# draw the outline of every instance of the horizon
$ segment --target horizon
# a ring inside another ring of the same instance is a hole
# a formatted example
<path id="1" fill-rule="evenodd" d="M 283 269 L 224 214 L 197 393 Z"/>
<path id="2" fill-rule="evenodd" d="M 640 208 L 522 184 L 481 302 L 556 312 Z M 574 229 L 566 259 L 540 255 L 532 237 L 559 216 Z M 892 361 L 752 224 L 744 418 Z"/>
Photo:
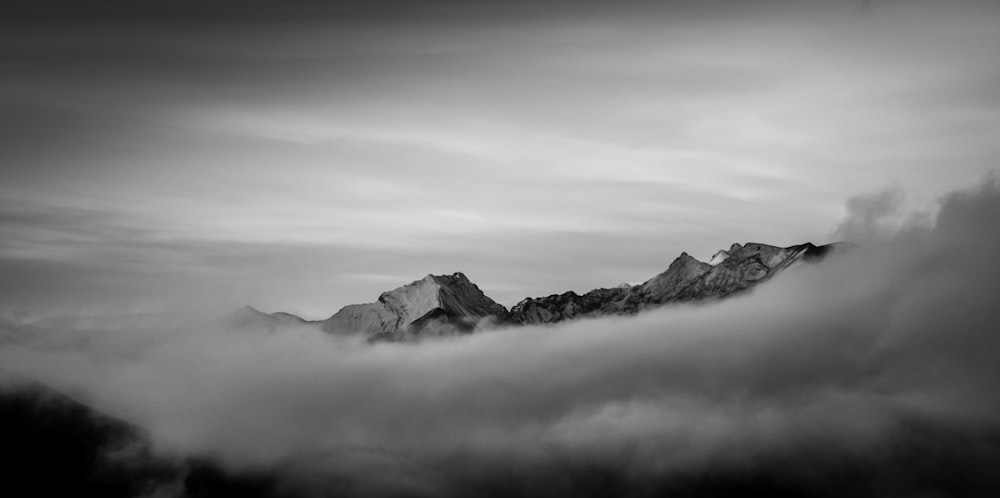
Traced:
<path id="1" fill-rule="evenodd" d="M 896 211 L 934 213 L 943 194 L 978 181 L 994 168 L 1000 124 L 1000 63 L 990 49 L 1000 44 L 996 4 L 973 1 L 953 3 L 772 1 L 748 5 L 735 2 L 632 2 L 620 9 L 596 2 L 443 2 L 316 3 L 275 5 L 263 2 L 132 6 L 121 2 L 92 2 L 84 9 L 56 2 L 5 4 L 0 22 L 1 59 L 7 66 L 0 116 L 0 211 L 0 268 L 8 278 L 0 287 L 1 314 L 140 312 L 182 308 L 210 300 L 222 309 L 249 303 L 313 317 L 359 302 L 425 273 L 467 272 L 499 301 L 642 280 L 683 251 L 703 257 L 735 241 L 755 240 L 774 245 L 830 241 L 853 197 L 893 188 Z"/>
<path id="2" fill-rule="evenodd" d="M 666 269 L 666 266 L 641 280 L 630 282 L 620 282 L 616 284 L 596 287 L 592 289 L 568 289 L 548 294 L 530 294 L 510 303 L 495 301 L 506 309 L 510 309 L 515 305 L 525 300 L 562 294 L 566 292 L 573 292 L 579 294 L 583 294 L 591 290 L 612 288 L 617 286 L 626 285 L 633 286 L 638 285 L 652 278 Z M 247 308 L 260 312 L 269 314 L 278 313 L 284 313 L 291 314 L 310 321 L 323 320 L 346 306 L 369 303 L 376 299 L 372 299 L 368 301 L 361 301 L 346 304 L 336 309 L 332 313 L 322 317 L 304 316 L 278 309 L 269 310 L 251 303 L 244 304 L 240 309 Z M 425 275 L 384 290 L 386 292 L 414 284 L 428 277 L 438 278 L 462 274 L 472 283 L 483 290 L 478 281 L 468 277 L 465 271 L 458 270 L 437 274 L 429 273 Z M 809 244 L 817 246 L 840 244 L 853 244 L 849 242 L 833 241 L 817 244 L 808 241 L 797 244 L 792 244 L 786 247 Z M 692 256 L 686 251 L 682 251 L 671 262 L 686 254 L 700 262 L 709 264 L 713 257 L 703 258 Z M 734 243 L 727 247 L 722 248 L 716 251 L 729 250 L 733 244 L 739 244 L 745 246 L 753 244 L 762 245 L 773 245 L 755 241 L 747 241 L 742 243 Z M 484 289 L 483 293 L 487 298 L 494 299 Z"/>

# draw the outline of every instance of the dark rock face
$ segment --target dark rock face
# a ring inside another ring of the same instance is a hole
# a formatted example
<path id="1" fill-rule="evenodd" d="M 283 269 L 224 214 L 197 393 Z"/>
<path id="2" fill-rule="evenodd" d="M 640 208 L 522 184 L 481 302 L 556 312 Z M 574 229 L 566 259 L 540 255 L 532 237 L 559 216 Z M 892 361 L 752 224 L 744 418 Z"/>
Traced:
<path id="1" fill-rule="evenodd" d="M 700 278 L 679 289 L 675 295 L 675 301 L 684 302 L 721 298 L 744 290 L 766 280 L 800 259 L 804 253 L 816 247 L 809 243 L 785 248 L 756 243 L 749 243 L 735 251 L 732 251 L 727 259 L 714 267 Z"/>
<path id="2" fill-rule="evenodd" d="M 625 305 L 619 308 L 620 311 L 631 312 L 636 311 L 651 304 L 659 304 L 670 302 L 678 292 L 692 282 L 706 274 L 712 269 L 711 265 L 697 260 L 684 252 L 672 262 L 666 271 L 645 282 L 641 285 L 634 288 Z"/>
<path id="3" fill-rule="evenodd" d="M 629 294 L 629 287 L 603 288 L 593 290 L 581 296 L 571 291 L 561 294 L 556 294 L 540 298 L 526 298 L 511 308 L 511 312 L 508 316 L 508 322 L 516 324 L 527 324 L 552 323 L 577 317 L 606 313 L 606 307 L 626 298 Z"/>
<path id="4" fill-rule="evenodd" d="M 843 246 L 839 244 L 816 246 L 810 243 L 786 247 L 780 247 L 757 243 L 733 244 L 728 251 L 720 250 L 713 258 L 715 265 L 699 261 L 684 252 L 672 262 L 666 271 L 639 285 L 609 289 L 596 289 L 581 296 L 573 292 L 538 298 L 528 298 L 515 305 L 508 316 L 508 321 L 517 324 L 546 324 L 579 317 L 635 313 L 650 308 L 671 303 L 700 302 L 723 298 L 747 290 L 799 262 L 812 262 L 820 260 L 832 250 Z"/>

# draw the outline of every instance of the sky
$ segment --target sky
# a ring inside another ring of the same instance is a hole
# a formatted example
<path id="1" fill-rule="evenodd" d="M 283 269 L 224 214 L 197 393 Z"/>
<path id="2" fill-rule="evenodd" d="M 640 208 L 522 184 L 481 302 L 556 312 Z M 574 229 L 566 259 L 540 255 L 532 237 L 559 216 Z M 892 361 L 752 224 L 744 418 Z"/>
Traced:
<path id="1" fill-rule="evenodd" d="M 507 307 L 524 297 L 643 281 L 665 269 L 682 250 L 706 261 L 717 249 L 751 241 L 783 245 L 831 242 L 856 195 L 892 188 L 905 209 L 934 211 L 941 195 L 984 178 L 1000 154 L 1000 9 L 994 2 L 868 1 L 658 2 L 417 1 L 409 2 L 146 2 L 5 2 L 0 13 L 0 312 L 14 316 L 67 313 L 139 313 L 205 302 L 222 312 L 246 304 L 324 319 L 346 304 L 373 301 L 379 293 L 431 274 L 462 272 Z"/>

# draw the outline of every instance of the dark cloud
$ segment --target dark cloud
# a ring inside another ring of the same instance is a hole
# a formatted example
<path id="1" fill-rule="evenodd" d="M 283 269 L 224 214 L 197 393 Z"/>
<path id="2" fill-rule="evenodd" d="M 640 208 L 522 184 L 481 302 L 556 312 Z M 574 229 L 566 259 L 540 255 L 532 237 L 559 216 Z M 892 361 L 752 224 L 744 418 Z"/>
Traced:
<path id="1" fill-rule="evenodd" d="M 319 489 L 359 496 L 408 494 L 413 496 L 728 495 L 750 491 L 803 496 L 991 496 L 1000 490 L 992 471 L 1000 461 L 1000 399 L 995 392 L 1000 323 L 994 287 L 1000 268 L 988 250 L 1000 243 L 994 224 L 1000 216 L 1000 187 L 992 178 L 978 188 L 946 197 L 935 220 L 887 229 L 880 219 L 898 193 L 859 197 L 851 203 L 852 218 L 843 224 L 862 235 L 863 249 L 832 257 L 819 266 L 801 266 L 745 296 L 710 305 L 673 307 L 626 318 L 584 320 L 547 328 L 514 328 L 418 345 L 367 345 L 297 329 L 266 335 L 211 326 L 196 318 L 143 318 L 88 326 L 34 322 L 33 337 L 86 336 L 86 342 L 11 340 L 0 352 L 4 367 L 46 381 L 147 428 L 163 453 L 208 456 L 229 468 L 277 473 L 291 492 Z M 13 332 L 23 329 L 15 320 L 4 326 Z"/>

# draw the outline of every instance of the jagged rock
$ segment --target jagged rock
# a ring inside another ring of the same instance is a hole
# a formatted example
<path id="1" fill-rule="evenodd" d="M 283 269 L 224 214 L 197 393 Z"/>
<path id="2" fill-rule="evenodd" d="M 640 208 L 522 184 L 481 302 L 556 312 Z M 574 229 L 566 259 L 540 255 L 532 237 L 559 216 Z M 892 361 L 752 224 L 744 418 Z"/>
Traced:
<path id="1" fill-rule="evenodd" d="M 712 257 L 709 262 L 710 265 L 715 266 L 721 263 L 726 260 L 729 256 L 742 248 L 742 247 L 739 243 L 735 243 L 731 245 L 729 250 L 722 249 L 716 252 Z"/>
<path id="2" fill-rule="evenodd" d="M 508 317 L 509 322 L 519 324 L 546 324 L 579 317 L 637 313 L 645 309 L 670 303 L 707 301 L 726 297 L 753 287 L 798 262 L 811 262 L 821 259 L 832 249 L 846 246 L 839 244 L 818 246 L 808 243 L 783 248 L 759 243 L 736 244 L 728 250 L 720 250 L 710 263 L 701 262 L 684 252 L 673 261 L 667 270 L 640 285 L 611 289 L 596 289 L 581 296 L 571 292 L 538 298 L 527 298 L 513 307 Z"/>
<path id="3" fill-rule="evenodd" d="M 609 302 L 614 302 L 627 296 L 631 287 L 620 287 L 595 289 L 581 296 L 571 291 L 542 298 L 526 298 L 511 308 L 508 318 L 508 322 L 518 324 L 528 324 L 551 323 L 597 313 Z"/>
<path id="4" fill-rule="evenodd" d="M 622 284 L 616 287 L 595 289 L 581 295 L 572 291 L 519 301 L 510 311 L 488 297 L 462 273 L 447 275 L 431 275 L 380 295 L 376 302 L 346 306 L 325 321 L 310 322 L 288 313 L 268 314 L 246 306 L 232 316 L 237 325 L 270 331 L 291 326 L 313 326 L 332 334 L 362 334 L 372 341 L 405 341 L 433 336 L 469 333 L 489 319 L 502 324 L 547 324 L 583 317 L 630 314 L 670 303 L 701 302 L 719 299 L 747 290 L 796 264 L 820 260 L 832 251 L 850 248 L 849 244 L 837 243 L 819 246 L 808 243 L 786 247 L 751 242 L 743 245 L 734 242 L 728 250 L 719 250 L 709 263 L 700 261 L 684 252 L 672 262 L 665 271 L 638 285 Z"/>
<path id="5" fill-rule="evenodd" d="M 333 333 L 350 333 L 359 332 L 377 340 L 408 338 L 423 336 L 470 332 L 483 320 L 491 318 L 505 320 L 507 313 L 506 308 L 489 298 L 461 272 L 450 275 L 428 275 L 424 278 L 380 295 L 377 301 L 372 303 L 347 306 L 320 324 L 323 330 Z"/>
<path id="6" fill-rule="evenodd" d="M 524 324 L 551 323 L 583 316 L 595 316 L 613 314 L 632 313 L 650 305 L 667 301 L 677 289 L 708 271 L 712 266 L 695 259 L 685 252 L 672 263 L 666 271 L 639 285 L 596 289 L 581 296 L 572 292 L 540 298 L 528 298 L 512 307 L 508 320 L 513 323 Z"/>
<path id="7" fill-rule="evenodd" d="M 677 302 L 694 301 L 722 298 L 749 288 L 767 279 L 784 269 L 817 247 L 810 243 L 783 248 L 759 243 L 749 243 L 732 252 L 727 259 L 714 267 L 701 278 L 690 283 L 677 291 L 674 297 Z"/>
<path id="8" fill-rule="evenodd" d="M 720 250 L 714 254 L 710 260 L 708 264 L 715 266 L 721 263 L 726 260 L 729 256 L 729 251 L 725 250 Z"/>
<path id="9" fill-rule="evenodd" d="M 680 256 L 671 263 L 667 270 L 644 283 L 636 289 L 633 293 L 641 295 L 644 303 L 661 303 L 670 300 L 680 288 L 684 287 L 688 283 L 700 277 L 712 269 L 711 265 L 697 260 L 683 251 Z"/>

